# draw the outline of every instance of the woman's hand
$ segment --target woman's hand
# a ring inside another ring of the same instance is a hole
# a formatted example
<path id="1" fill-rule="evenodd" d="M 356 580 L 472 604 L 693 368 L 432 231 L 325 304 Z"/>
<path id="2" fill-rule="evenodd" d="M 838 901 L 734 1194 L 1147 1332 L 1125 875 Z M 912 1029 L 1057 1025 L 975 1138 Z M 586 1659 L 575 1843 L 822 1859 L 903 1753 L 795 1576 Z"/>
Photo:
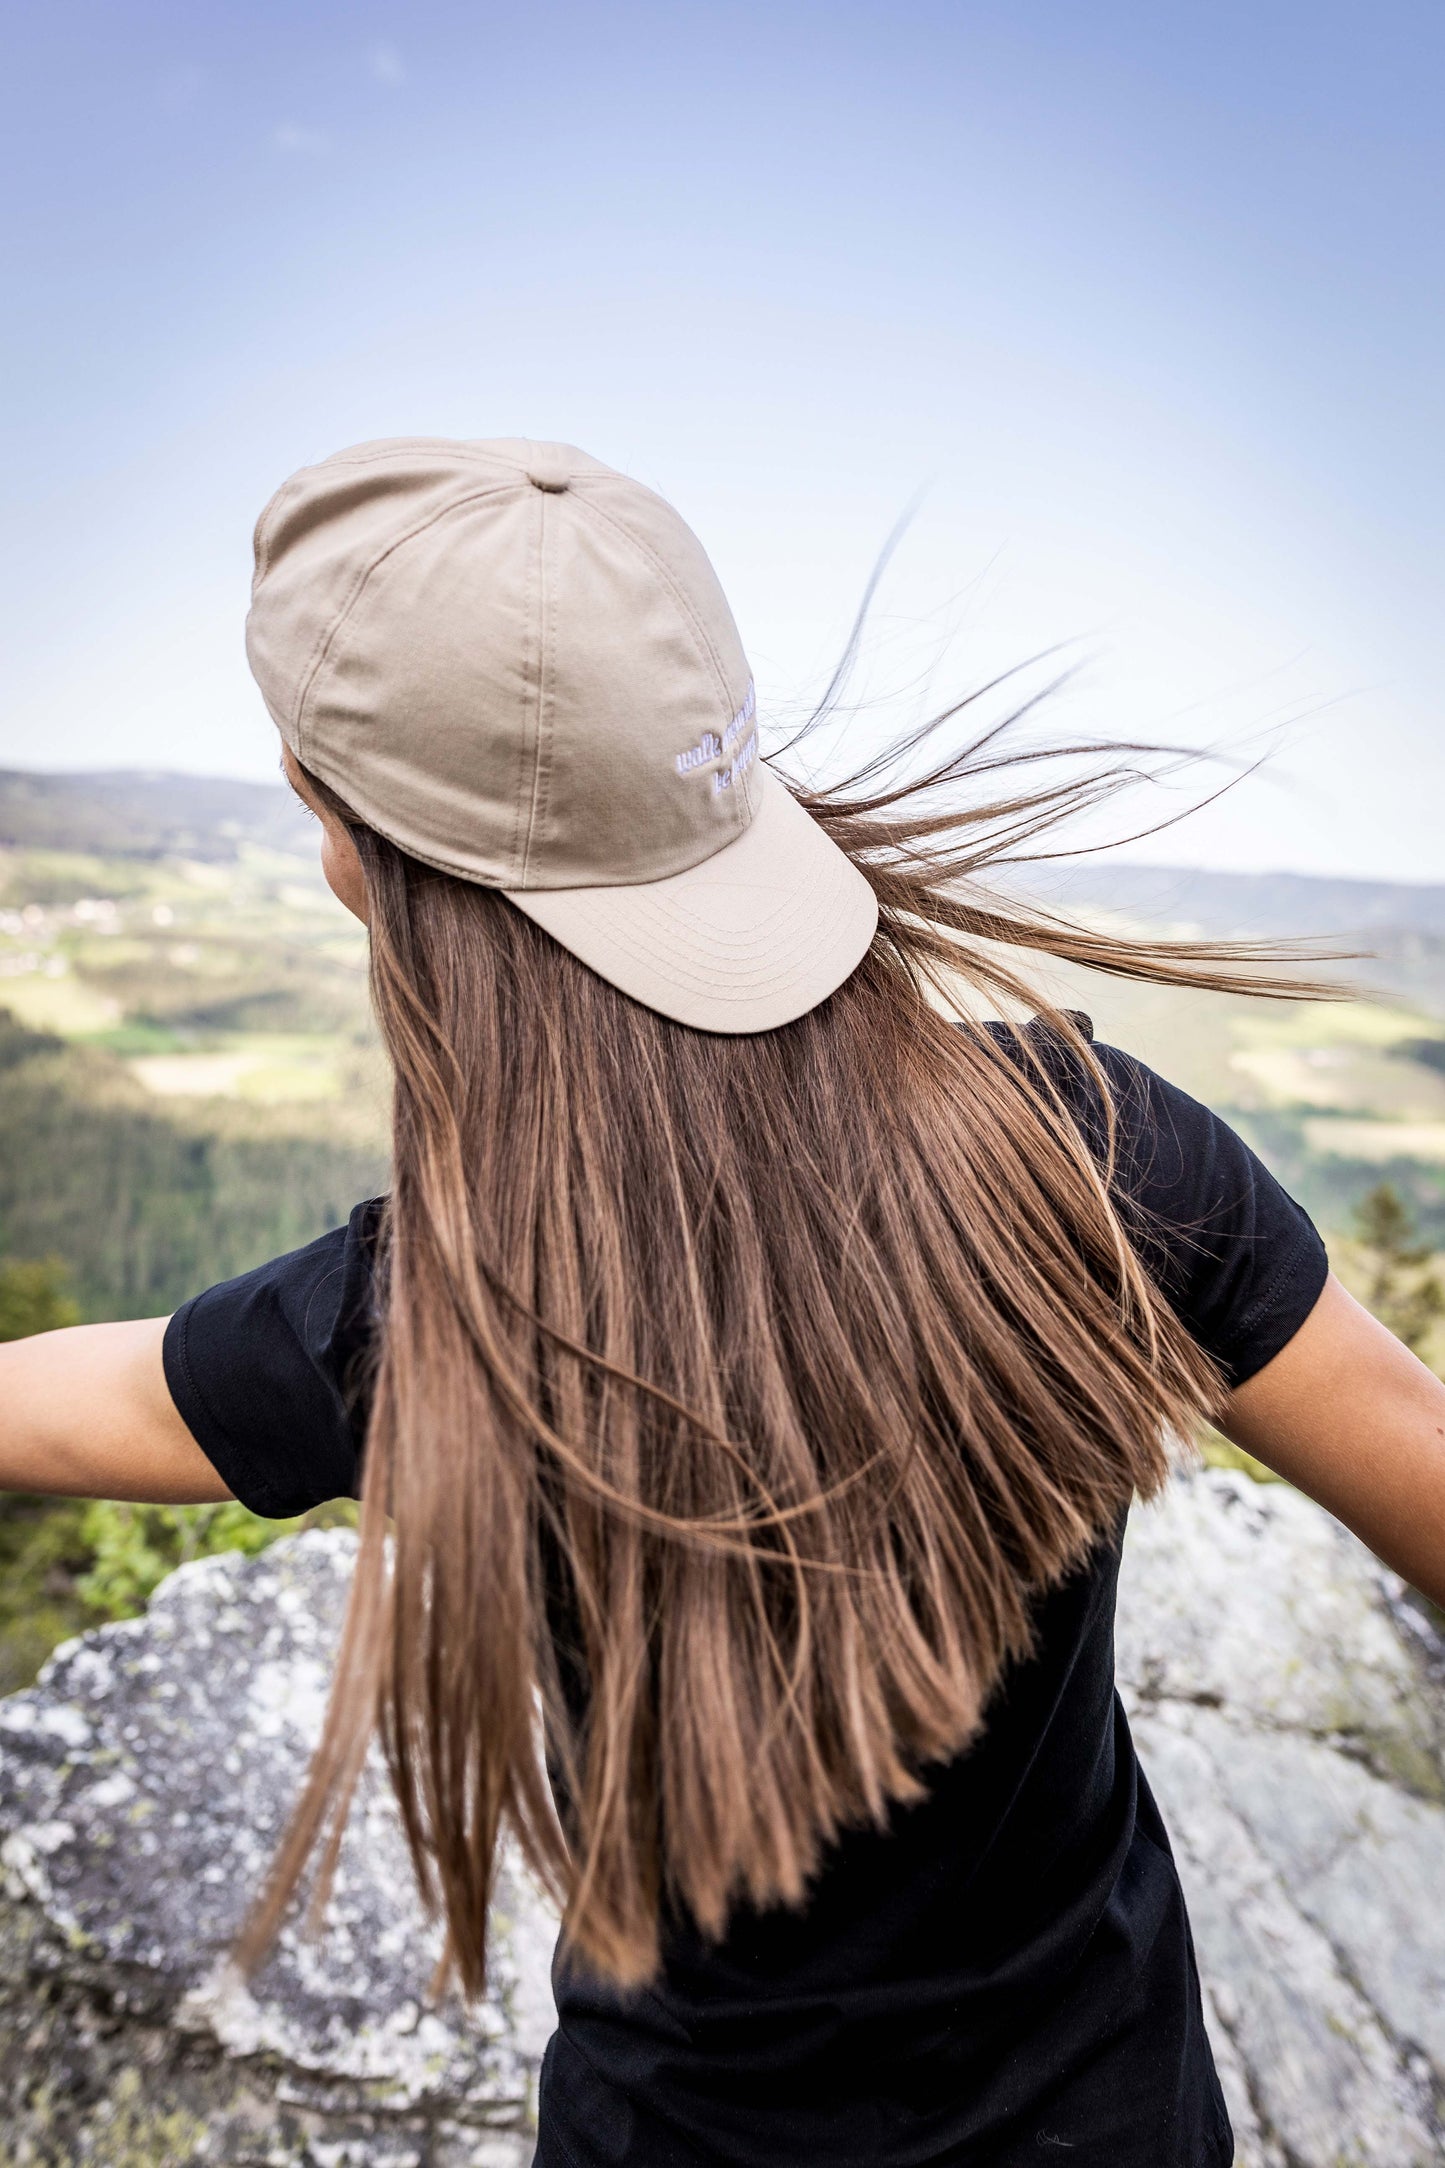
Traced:
<path id="1" fill-rule="evenodd" d="M 232 1496 L 195 1442 L 176 1409 L 165 1381 L 161 1355 L 166 1318 L 70 1327 L 0 1344 L 0 1489 L 166 1504 L 221 1502 Z"/>
<path id="2" fill-rule="evenodd" d="M 1445 1607 L 1445 1385 L 1331 1277 L 1304 1326 L 1274 1359 L 1233 1394 L 1219 1425 L 1231 1439 L 1328 1509 L 1356 1533 L 1379 1557 L 1435 1603 Z"/>

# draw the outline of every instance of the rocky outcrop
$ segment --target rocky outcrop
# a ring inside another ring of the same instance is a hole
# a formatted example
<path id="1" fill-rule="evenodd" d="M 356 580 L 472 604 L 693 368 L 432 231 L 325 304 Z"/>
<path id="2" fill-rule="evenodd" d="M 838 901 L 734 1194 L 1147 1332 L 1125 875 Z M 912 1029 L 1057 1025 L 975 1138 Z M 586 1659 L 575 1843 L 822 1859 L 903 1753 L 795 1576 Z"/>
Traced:
<path id="1" fill-rule="evenodd" d="M 287 1540 L 251 1561 L 234 1554 L 182 1567 L 156 1591 L 146 1618 L 104 1628 L 57 1652 L 36 1688 L 0 1704 L 0 2158 L 0 2168 L 167 2168 L 197 2162 L 271 2168 L 522 2168 L 530 2159 L 536 2068 L 552 2019 L 547 1981 L 553 1926 L 520 1874 L 508 1872 L 493 1919 L 493 1991 L 480 2009 L 427 2005 L 440 1939 L 421 1916 L 384 1778 L 369 1774 L 345 1841 L 325 1937 L 314 1941 L 294 1927 L 248 1991 L 228 1979 L 222 1959 L 295 1797 L 324 1706 L 328 1661 L 343 1611 L 354 1539 L 334 1531 Z"/>
<path id="2" fill-rule="evenodd" d="M 420 1915 L 383 1779 L 369 1778 L 346 1841 L 327 1934 L 314 1942 L 294 1928 L 248 1991 L 227 1980 L 221 1960 L 293 1799 L 318 1722 L 352 1554 L 350 1537 L 330 1532 L 287 1541 L 252 1561 L 230 1556 L 184 1567 L 160 1588 L 145 1619 L 103 1629 L 57 1653 L 36 1688 L 0 1705 L 0 2168 L 521 2168 L 528 2159 L 536 2063 L 552 2019 L 546 1978 L 553 1924 L 520 1874 L 508 1869 L 494 1921 L 492 1994 L 478 2011 L 427 2002 L 438 1938 Z M 1131 1527 L 1120 1610 L 1120 1674 L 1149 1774 L 1168 1817 L 1191 1901 L 1211 2023 L 1246 2168 L 1417 2168 L 1445 2161 L 1445 1652 L 1432 1624 L 1369 1555 L 1303 1498 L 1230 1473 L 1182 1479 Z"/>
<path id="3" fill-rule="evenodd" d="M 1367 1551 L 1319 1509 L 1283 1485 L 1258 1486 L 1241 1474 L 1210 1471 L 1174 1484 L 1161 1502 L 1135 1514 L 1129 1536 L 1119 1615 L 1119 1675 L 1143 1761 L 1170 1828 L 1191 1911 L 1212 2034 L 1236 2129 L 1240 2168 L 1416 2168 L 1445 2161 L 1445 1645 L 1423 1610 Z"/>

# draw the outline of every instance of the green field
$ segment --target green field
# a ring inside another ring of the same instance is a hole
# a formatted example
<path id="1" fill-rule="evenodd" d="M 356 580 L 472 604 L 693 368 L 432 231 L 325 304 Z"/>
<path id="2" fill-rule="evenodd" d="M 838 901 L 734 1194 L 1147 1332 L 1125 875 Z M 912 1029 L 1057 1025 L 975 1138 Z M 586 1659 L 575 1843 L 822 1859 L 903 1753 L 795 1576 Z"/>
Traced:
<path id="1" fill-rule="evenodd" d="M 386 1183 L 386 1089 L 367 1006 L 365 936 L 329 895 L 315 865 L 315 829 L 279 787 L 215 785 L 152 777 L 139 804 L 133 779 L 0 779 L 0 1256 L 61 1259 L 84 1317 L 163 1313 L 199 1287 L 312 1238 Z"/>

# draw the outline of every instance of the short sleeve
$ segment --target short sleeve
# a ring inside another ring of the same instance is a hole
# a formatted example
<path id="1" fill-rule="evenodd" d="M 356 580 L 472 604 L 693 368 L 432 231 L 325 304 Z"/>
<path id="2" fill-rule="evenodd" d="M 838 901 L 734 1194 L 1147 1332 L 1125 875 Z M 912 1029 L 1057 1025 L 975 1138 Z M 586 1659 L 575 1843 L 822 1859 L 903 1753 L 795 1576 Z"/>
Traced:
<path id="1" fill-rule="evenodd" d="M 1237 1386 L 1264 1367 L 1293 1337 L 1316 1304 L 1329 1272 L 1325 1247 L 1308 1216 L 1234 1130 L 1212 1111 L 1133 1058 L 1105 1045 L 1094 1049 L 1109 1084 L 1116 1118 L 1116 1192 L 1141 1261 L 1189 1332 L 1217 1360 L 1230 1386 Z"/>
<path id="2" fill-rule="evenodd" d="M 259 1516 L 284 1519 L 333 1498 L 357 1493 L 378 1321 L 374 1266 L 383 1200 L 372 1200 L 354 1210 L 348 1224 L 298 1250 L 192 1297 L 170 1318 L 163 1341 L 164 1370 L 173 1401 L 196 1441 L 236 1497 Z"/>

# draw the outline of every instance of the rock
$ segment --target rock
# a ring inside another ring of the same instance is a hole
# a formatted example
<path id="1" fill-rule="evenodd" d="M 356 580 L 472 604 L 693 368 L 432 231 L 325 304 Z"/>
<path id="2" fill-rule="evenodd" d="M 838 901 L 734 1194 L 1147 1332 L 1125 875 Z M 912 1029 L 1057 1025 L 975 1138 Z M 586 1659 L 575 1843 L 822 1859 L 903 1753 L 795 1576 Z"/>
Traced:
<path id="1" fill-rule="evenodd" d="M 0 2168 L 520 2168 L 528 2159 L 537 2062 L 552 2020 L 547 1974 L 554 1924 L 520 1872 L 507 1867 L 494 1920 L 492 1994 L 477 2012 L 426 2001 L 439 1941 L 420 1913 L 383 1776 L 370 1773 L 346 1842 L 328 1932 L 315 1942 L 293 1928 L 248 1992 L 226 1978 L 223 1957 L 294 1798 L 320 1715 L 354 1547 L 345 1533 L 314 1533 L 246 1561 L 233 1555 L 184 1567 L 160 1588 L 145 1619 L 106 1628 L 58 1651 L 35 1688 L 0 1704 Z M 1399 1583 L 1321 1511 L 1283 1487 L 1216 1471 L 1182 1479 L 1131 1523 L 1121 1590 L 1118 1668 L 1145 1764 L 1172 1831 L 1195 1925 L 1208 2017 L 1238 2136 L 1239 2168 L 1414 2168 L 1445 2162 L 1445 1646 Z"/>
<path id="2" fill-rule="evenodd" d="M 345 1843 L 325 1935 L 314 1940 L 292 1927 L 248 1991 L 227 1975 L 224 1956 L 294 1799 L 324 1707 L 328 1662 L 343 1612 L 355 1540 L 341 1531 L 284 1540 L 256 1559 L 224 1556 L 182 1567 L 158 1589 L 145 1618 L 104 1628 L 56 1652 L 35 1689 L 0 1703 L 0 2168 L 164 2168 L 194 2162 L 292 2168 L 520 2168 L 531 2159 L 536 2070 L 553 2019 L 547 1981 L 555 1924 L 516 1868 L 505 1871 L 493 1922 L 492 1989 L 482 2007 L 426 2006 L 440 1938 L 422 1916 L 383 1774 L 369 1770 Z"/>
<path id="3" fill-rule="evenodd" d="M 1126 1549 L 1119 1610 L 1119 1677 L 1144 1766 L 1169 1825 L 1191 1912 L 1211 2028 L 1237 2134 L 1240 2168 L 1412 2168 L 1445 2160 L 1445 1650 L 1435 1629 L 1396 1578 L 1321 1510 L 1283 1485 L 1258 1486 L 1236 1472 L 1210 1471 L 1176 1481 L 1160 1502 L 1134 1514 Z"/>

